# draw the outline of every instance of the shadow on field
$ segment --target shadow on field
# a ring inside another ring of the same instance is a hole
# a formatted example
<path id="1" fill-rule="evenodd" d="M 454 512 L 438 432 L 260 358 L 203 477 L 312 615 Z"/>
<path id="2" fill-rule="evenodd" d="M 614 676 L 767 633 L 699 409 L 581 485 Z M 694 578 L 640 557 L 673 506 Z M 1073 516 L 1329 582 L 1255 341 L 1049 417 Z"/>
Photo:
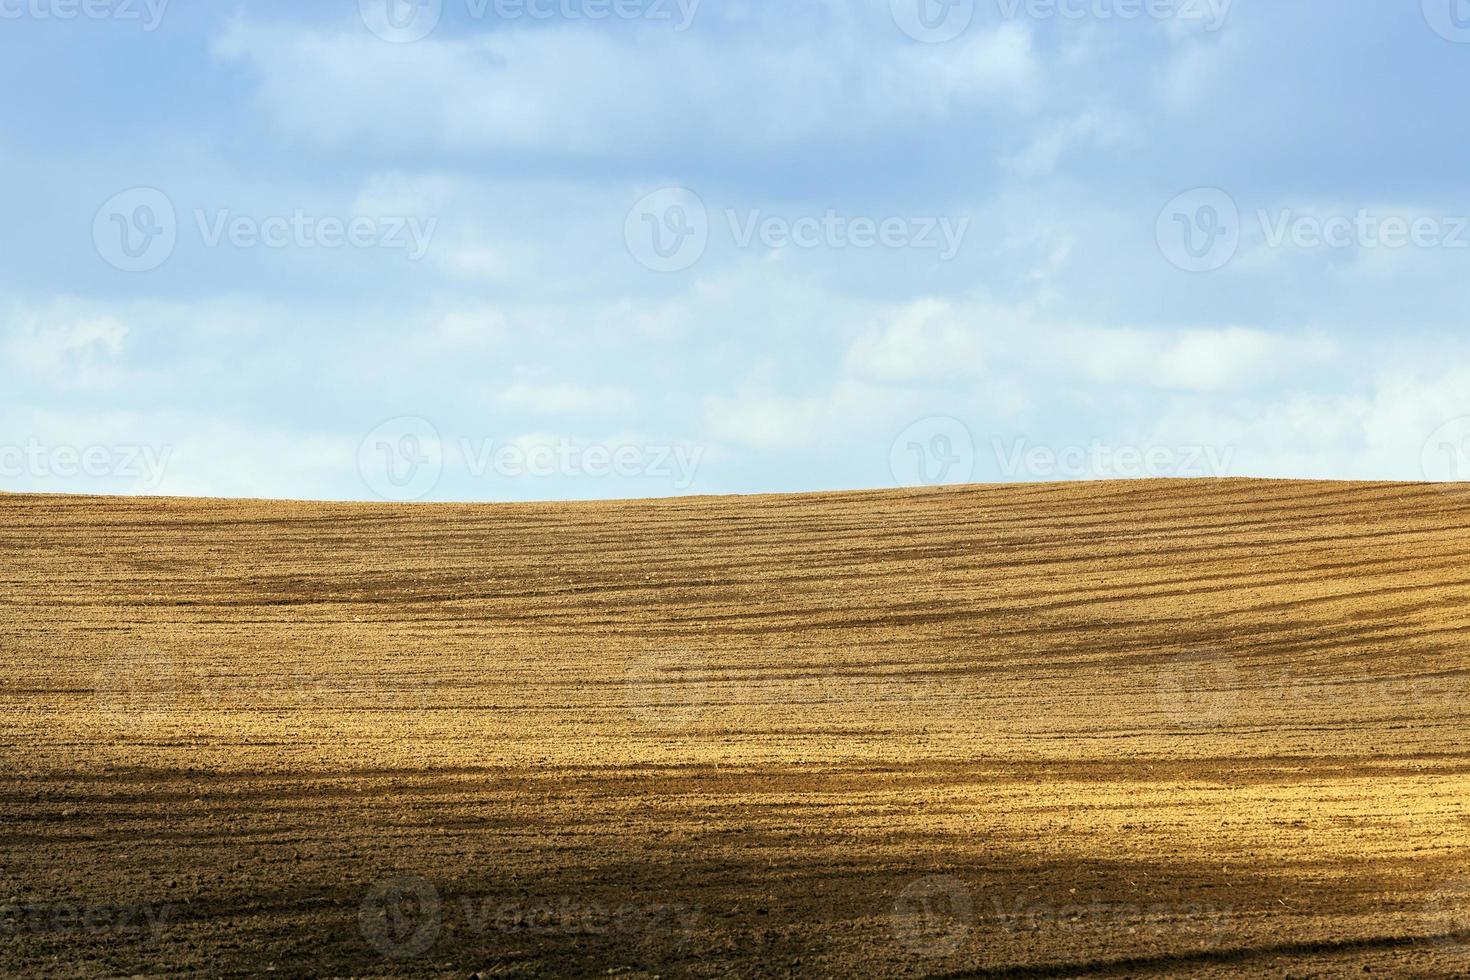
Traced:
<path id="1" fill-rule="evenodd" d="M 1324 955 L 1369 951 L 1391 951 L 1442 944 L 1470 942 L 1470 931 L 1427 936 L 1388 936 L 1330 942 L 1284 943 L 1204 951 L 1193 953 L 1127 957 L 1103 961 L 1089 961 L 978 969 L 935 975 L 935 980 L 971 980 L 977 978 L 1061 978 L 1084 976 L 1134 975 L 1139 971 L 1164 972 L 1197 965 L 1239 965 L 1255 960 Z"/>
<path id="2" fill-rule="evenodd" d="M 1070 857 L 1066 843 L 933 829 L 944 807 L 915 805 L 905 792 L 865 801 L 859 772 L 730 772 L 698 767 L 532 772 L 393 770 L 284 776 L 153 771 L 0 784 L 0 840 L 12 856 L 0 901 L 23 910 L 6 921 L 0 974 L 284 971 L 335 975 L 483 973 L 510 976 L 572 976 L 643 971 L 667 976 L 916 974 L 961 977 L 1058 977 L 1256 963 L 1282 957 L 1403 949 L 1433 942 L 1389 931 L 1442 931 L 1417 897 L 1449 870 L 1418 861 L 1364 861 L 1326 873 L 1320 863 L 1270 864 Z M 935 769 L 915 779 L 984 783 L 984 769 Z M 153 916 L 102 921 L 88 912 L 135 905 Z"/>

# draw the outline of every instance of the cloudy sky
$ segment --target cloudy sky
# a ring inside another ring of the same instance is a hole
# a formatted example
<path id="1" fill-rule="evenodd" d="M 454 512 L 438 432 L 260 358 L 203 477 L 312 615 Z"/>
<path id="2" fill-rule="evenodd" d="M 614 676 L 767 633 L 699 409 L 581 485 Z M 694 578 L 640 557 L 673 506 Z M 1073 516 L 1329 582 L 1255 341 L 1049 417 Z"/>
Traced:
<path id="1" fill-rule="evenodd" d="M 1451 0 L 371 0 L 187 3 L 155 0 L 0 0 L 0 169 L 8 214 L 0 232 L 0 489 L 344 499 L 523 500 L 879 487 L 939 482 L 1218 475 L 1412 479 L 1470 477 L 1470 136 L 1462 98 L 1470 86 L 1470 2 Z"/>

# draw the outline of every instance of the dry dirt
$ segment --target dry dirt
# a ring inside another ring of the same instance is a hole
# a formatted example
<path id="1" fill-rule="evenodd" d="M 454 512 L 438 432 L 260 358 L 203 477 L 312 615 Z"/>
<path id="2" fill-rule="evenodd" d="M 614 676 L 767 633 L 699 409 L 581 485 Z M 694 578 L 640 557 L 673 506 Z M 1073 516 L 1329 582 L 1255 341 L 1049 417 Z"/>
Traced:
<path id="1" fill-rule="evenodd" d="M 1470 561 L 1470 496 L 1431 486 L 1224 481 L 1056 485 L 554 506 L 398 506 L 0 496 L 0 973 L 28 976 L 152 973 L 506 976 L 1231 976 L 1448 975 L 1470 971 Z"/>

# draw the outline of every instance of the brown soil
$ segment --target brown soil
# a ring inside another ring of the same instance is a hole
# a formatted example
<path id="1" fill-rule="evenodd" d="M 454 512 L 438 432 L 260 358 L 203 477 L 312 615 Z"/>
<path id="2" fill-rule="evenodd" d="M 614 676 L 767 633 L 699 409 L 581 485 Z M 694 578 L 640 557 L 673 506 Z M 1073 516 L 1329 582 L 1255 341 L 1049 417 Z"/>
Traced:
<path id="1" fill-rule="evenodd" d="M 1470 498 L 1435 486 L 1221 481 L 1096 484 L 544 506 L 392 506 L 0 496 L 0 973 L 29 976 L 151 973 L 507 976 L 1228 976 L 1449 975 L 1470 970 Z"/>

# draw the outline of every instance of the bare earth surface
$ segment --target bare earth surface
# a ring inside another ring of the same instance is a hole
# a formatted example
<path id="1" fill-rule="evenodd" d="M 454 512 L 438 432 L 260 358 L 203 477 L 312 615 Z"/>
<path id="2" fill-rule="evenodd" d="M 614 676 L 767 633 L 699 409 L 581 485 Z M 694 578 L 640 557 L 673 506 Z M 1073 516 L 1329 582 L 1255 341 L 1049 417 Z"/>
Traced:
<path id="1" fill-rule="evenodd" d="M 0 496 L 0 971 L 7 975 L 252 974 L 559 976 L 1233 976 L 1452 975 L 1470 968 L 1470 498 L 1445 487 L 1225 481 L 1097 484 L 551 506 L 392 506 Z"/>

